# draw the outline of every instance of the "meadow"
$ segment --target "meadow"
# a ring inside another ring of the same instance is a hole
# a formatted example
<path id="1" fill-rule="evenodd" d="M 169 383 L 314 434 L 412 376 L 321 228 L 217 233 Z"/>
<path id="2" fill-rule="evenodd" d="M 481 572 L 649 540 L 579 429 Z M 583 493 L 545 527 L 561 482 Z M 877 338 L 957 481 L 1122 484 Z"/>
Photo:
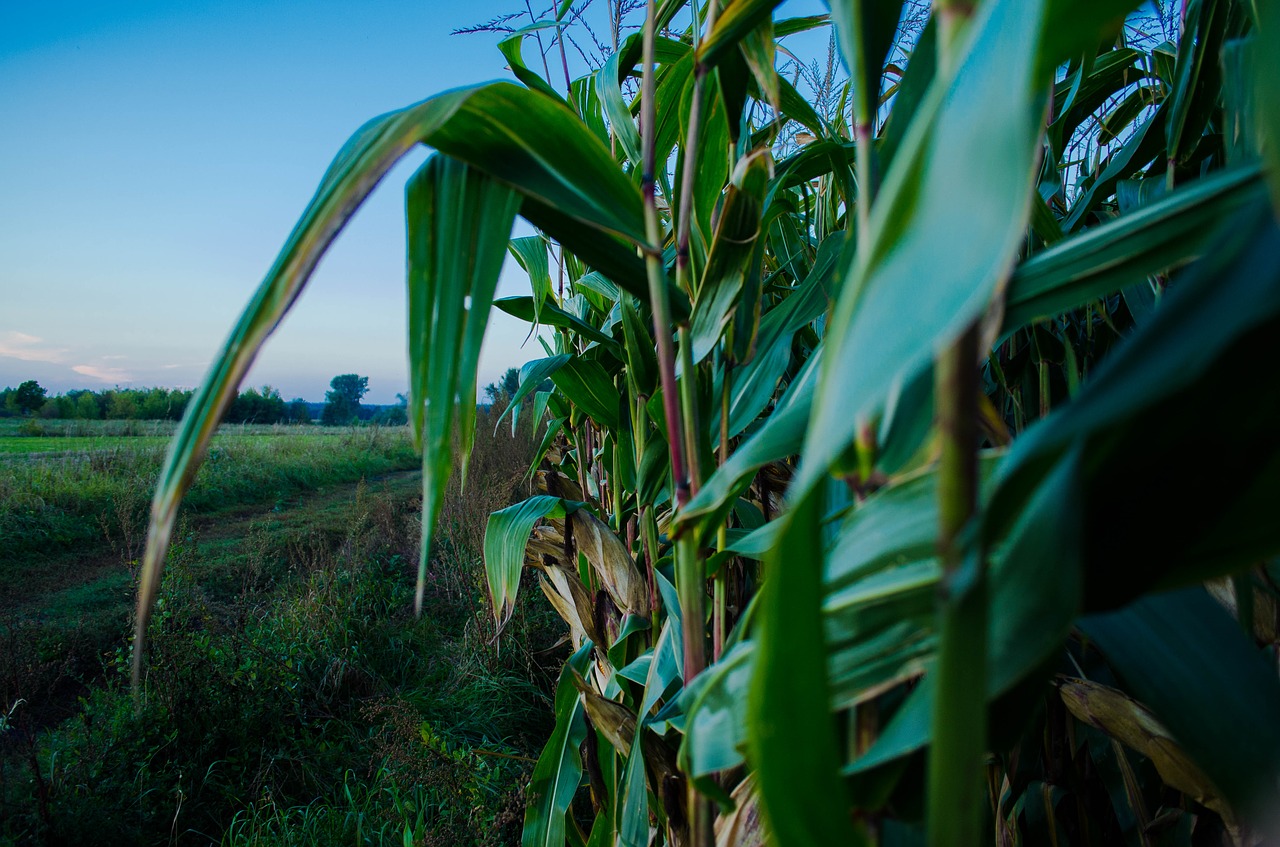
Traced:
<path id="1" fill-rule="evenodd" d="M 479 440 L 468 490 L 450 489 L 444 513 L 451 529 L 437 544 L 432 584 L 423 616 L 412 615 L 413 574 L 420 534 L 421 463 L 403 428 L 226 428 L 219 433 L 185 507 L 162 591 L 162 610 L 150 624 L 144 709 L 135 712 L 127 678 L 137 559 L 145 511 L 163 456 L 161 424 L 125 429 L 116 422 L 78 422 L 75 434 L 0 436 L 0 543 L 4 548 L 0 627 L 0 844 L 257 844 L 402 843 L 508 843 L 518 836 L 524 782 L 550 721 L 547 664 L 563 659 L 494 645 L 479 552 L 486 515 L 516 497 L 532 447 L 507 433 Z M 558 636 L 550 619 L 535 615 L 514 623 L 532 644 L 552 645 Z M 23 442 L 67 444 L 65 451 L 21 450 Z"/>

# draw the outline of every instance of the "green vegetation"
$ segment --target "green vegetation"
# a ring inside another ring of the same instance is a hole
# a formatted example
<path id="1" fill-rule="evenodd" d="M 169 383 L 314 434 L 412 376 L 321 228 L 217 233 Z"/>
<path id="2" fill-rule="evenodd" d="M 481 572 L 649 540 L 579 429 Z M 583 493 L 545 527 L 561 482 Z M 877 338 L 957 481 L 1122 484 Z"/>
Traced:
<path id="1" fill-rule="evenodd" d="M 8 388 L 0 390 L 0 417 L 38 414 L 42 421 L 53 420 L 96 421 L 100 420 L 173 421 L 180 420 L 193 393 L 189 390 L 160 388 L 125 389 L 118 387 L 98 392 L 82 389 L 51 397 L 35 380 L 27 380 L 16 389 Z M 269 425 L 279 423 L 310 423 L 310 415 L 301 413 L 296 405 L 301 400 L 296 400 L 288 407 L 277 390 L 269 386 L 260 388 L 249 388 L 239 393 L 226 414 L 225 422 Z"/>
<path id="2" fill-rule="evenodd" d="M 30 558 L 85 551 L 102 542 L 125 545 L 136 558 L 144 529 L 148 490 L 154 485 L 164 458 L 164 444 L 156 438 L 120 438 L 88 439 L 89 450 L 63 449 L 60 441 L 74 446 L 81 439 L 0 439 L 0 455 L 30 444 L 58 451 L 33 461 L 20 454 L 4 458 L 0 484 L 0 578 L 25 586 L 32 580 Z M 202 513 L 279 500 L 299 492 L 412 467 L 417 462 L 408 439 L 402 431 L 379 429 L 350 429 L 339 433 L 221 434 L 214 440 L 188 502 L 188 509 Z"/>
<path id="3" fill-rule="evenodd" d="M 355 374 L 336 375 L 331 381 L 330 390 L 326 392 L 325 404 L 321 420 L 325 425 L 349 425 L 358 419 L 360 410 L 360 402 L 368 390 L 368 377 L 362 377 Z"/>
<path id="4" fill-rule="evenodd" d="M 550 720 L 546 702 L 552 656 L 499 647 L 486 609 L 479 547 L 487 514 L 516 495 L 531 447 L 526 437 L 481 438 L 472 458 L 473 488 L 448 492 L 443 513 L 451 532 L 436 551 L 440 565 L 426 599 L 431 616 L 417 621 L 410 615 L 421 484 L 405 432 L 363 428 L 318 435 L 286 430 L 218 437 L 196 484 L 199 507 L 185 509 L 148 641 L 154 646 L 143 709 L 136 713 L 128 688 L 127 610 L 131 604 L 131 554 L 113 534 L 112 546 L 82 542 L 57 582 L 47 572 L 58 561 L 24 553 L 7 557 L 6 584 L 18 588 L 0 604 L 0 696 L 7 709 L 0 741 L 0 844 L 265 844 L 401 843 L 407 830 L 416 844 L 509 843 L 519 827 L 523 787 Z M 97 504 L 101 520 L 114 518 L 110 502 L 122 497 L 141 504 L 161 460 L 157 451 L 145 446 L 106 457 L 85 454 L 78 480 L 60 459 L 10 460 L 24 474 L 5 483 L 28 494 L 86 489 L 108 499 Z M 527 643 L 551 646 L 556 638 L 549 613 L 512 622 Z"/>
<path id="5" fill-rule="evenodd" d="M 546 356 L 523 367 L 511 414 L 538 424 L 537 495 L 490 515 L 483 550 L 495 625 L 511 651 L 535 649 L 519 622 L 530 572 L 566 626 L 572 651 L 554 685 L 554 724 L 532 770 L 520 838 L 525 847 L 686 845 L 977 844 L 1255 844 L 1269 839 L 1280 799 L 1280 683 L 1276 671 L 1280 552 L 1280 402 L 1271 368 L 1280 350 L 1280 75 L 1275 72 L 1280 2 L 1195 0 L 1125 23 L 1135 0 L 937 0 L 931 22 L 904 40 L 904 2 L 837 2 L 827 18 L 773 19 L 774 1 L 648 2 L 640 32 L 611 15 L 615 42 L 598 72 L 553 84 L 520 58 L 526 34 L 565 48 L 570 2 L 502 45 L 518 80 L 451 91 L 370 121 L 344 146 L 187 410 L 154 496 L 132 657 L 143 715 L 170 702 L 156 676 L 184 661 L 156 634 L 179 597 L 162 578 L 181 503 L 251 361 L 351 212 L 402 155 L 419 142 L 436 151 L 407 183 L 410 421 L 423 457 L 422 535 L 415 605 L 430 626 L 433 590 L 459 537 L 448 506 L 456 477 L 477 481 L 476 364 L 491 306 L 550 328 Z M 850 77 L 835 97 L 807 99 L 776 71 L 779 37 L 832 24 Z M 510 251 L 530 276 L 533 296 L 493 301 L 499 269 Z M 135 729 L 139 744 L 173 729 L 173 711 Z M 215 697 L 191 702 L 235 726 L 253 710 L 221 714 Z M 375 774 L 350 795 L 354 807 L 384 790 Z M 388 661 L 412 670 L 424 656 L 407 648 Z M 510 239 L 519 214 L 537 234 Z"/>

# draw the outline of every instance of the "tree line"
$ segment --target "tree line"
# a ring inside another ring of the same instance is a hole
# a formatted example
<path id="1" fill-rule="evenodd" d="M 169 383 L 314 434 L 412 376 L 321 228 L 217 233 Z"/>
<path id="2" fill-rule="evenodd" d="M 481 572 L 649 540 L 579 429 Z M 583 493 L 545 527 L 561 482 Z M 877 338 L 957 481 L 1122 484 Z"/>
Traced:
<path id="1" fill-rule="evenodd" d="M 117 387 L 101 390 L 79 389 L 52 396 L 35 380 L 27 380 L 15 388 L 9 387 L 0 390 L 0 417 L 31 416 L 46 419 L 106 420 L 180 420 L 194 392 L 186 389 Z M 299 397 L 287 403 L 277 390 L 268 385 L 240 392 L 225 417 L 227 423 L 288 424 L 308 424 L 313 420 L 309 404 Z"/>
<path id="2" fill-rule="evenodd" d="M 35 380 L 26 380 L 18 386 L 0 389 L 0 417 L 38 417 L 44 419 L 84 420 L 180 420 L 194 392 L 188 389 L 144 388 L 79 389 L 52 396 Z M 296 398 L 286 402 L 278 390 L 268 385 L 239 392 L 224 418 L 226 423 L 281 424 L 309 424 L 318 419 L 321 424 L 337 426 L 364 423 L 395 426 L 407 424 L 407 394 L 397 394 L 397 403 L 389 405 L 363 405 L 361 401 L 368 391 L 368 377 L 352 373 L 334 376 L 322 404 Z M 519 370 L 510 367 L 498 382 L 489 384 L 485 390 L 490 404 L 504 402 L 516 393 L 519 383 Z"/>

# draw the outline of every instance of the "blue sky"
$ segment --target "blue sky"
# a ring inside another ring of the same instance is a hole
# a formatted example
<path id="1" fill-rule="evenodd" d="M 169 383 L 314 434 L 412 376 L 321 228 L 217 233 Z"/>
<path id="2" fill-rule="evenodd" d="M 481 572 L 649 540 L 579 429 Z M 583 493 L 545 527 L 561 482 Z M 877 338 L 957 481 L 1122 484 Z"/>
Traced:
<path id="1" fill-rule="evenodd" d="M 125 385 L 195 386 L 304 207 L 326 166 L 350 133 L 368 118 L 459 85 L 508 76 L 494 34 L 449 36 L 451 30 L 518 8 L 513 0 L 288 2 L 213 0 L 209 2 L 48 2 L 0 4 L 0 378 L 0 387 L 35 378 L 52 391 Z M 389 175 L 330 250 L 300 301 L 258 358 L 247 384 L 276 386 L 284 396 L 320 400 L 333 375 L 353 371 L 370 377 L 370 402 L 390 402 L 405 386 L 402 184 L 426 153 L 414 152 Z M 527 326 L 495 312 L 481 362 L 481 385 L 542 352 L 535 341 L 521 349 Z M 498 296 L 528 291 L 520 270 L 509 260 Z"/>

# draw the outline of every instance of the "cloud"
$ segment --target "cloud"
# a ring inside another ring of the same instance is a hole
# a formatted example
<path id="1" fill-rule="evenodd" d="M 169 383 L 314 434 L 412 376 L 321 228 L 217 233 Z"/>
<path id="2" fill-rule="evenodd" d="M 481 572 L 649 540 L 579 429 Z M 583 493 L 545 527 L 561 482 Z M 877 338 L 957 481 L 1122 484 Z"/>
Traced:
<path id="1" fill-rule="evenodd" d="M 15 331 L 0 333 L 0 357 L 14 358 L 23 361 L 57 363 L 64 361 L 68 348 L 57 348 L 45 346 L 42 338 Z"/>
<path id="2" fill-rule="evenodd" d="M 99 380 L 105 383 L 125 383 L 134 381 L 133 374 L 121 368 L 109 367 L 102 367 L 81 364 L 73 366 L 72 371 Z"/>

